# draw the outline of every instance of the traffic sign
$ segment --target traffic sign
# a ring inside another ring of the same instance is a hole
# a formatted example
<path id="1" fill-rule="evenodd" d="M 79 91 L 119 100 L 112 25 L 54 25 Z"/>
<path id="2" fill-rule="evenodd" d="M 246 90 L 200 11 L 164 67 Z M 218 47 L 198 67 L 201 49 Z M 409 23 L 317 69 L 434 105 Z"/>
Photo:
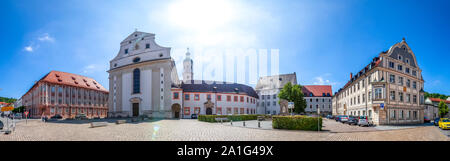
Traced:
<path id="1" fill-rule="evenodd" d="M 381 103 L 380 106 L 381 109 L 384 109 L 384 103 Z"/>
<path id="2" fill-rule="evenodd" d="M 2 107 L 1 110 L 2 112 L 9 111 L 15 110 L 13 109 L 15 108 L 10 106 L 8 107 Z"/>
<path id="3" fill-rule="evenodd" d="M 288 107 L 289 109 L 293 109 L 294 107 L 294 102 L 288 102 Z"/>
<path id="4" fill-rule="evenodd" d="M 23 113 L 27 116 L 29 113 L 30 112 L 26 111 Z"/>

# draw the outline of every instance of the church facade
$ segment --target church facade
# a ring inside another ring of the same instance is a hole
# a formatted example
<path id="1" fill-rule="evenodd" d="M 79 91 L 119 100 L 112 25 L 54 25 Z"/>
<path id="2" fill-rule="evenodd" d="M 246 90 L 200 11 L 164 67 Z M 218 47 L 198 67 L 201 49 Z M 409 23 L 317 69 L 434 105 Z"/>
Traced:
<path id="1" fill-rule="evenodd" d="M 171 48 L 159 46 L 155 41 L 155 34 L 135 31 L 120 43 L 120 51 L 114 59 L 110 61 L 109 80 L 109 117 L 132 117 L 143 116 L 161 118 L 172 118 L 174 114 L 172 113 L 171 104 L 171 89 L 171 84 L 179 82 L 174 61 L 170 55 Z"/>

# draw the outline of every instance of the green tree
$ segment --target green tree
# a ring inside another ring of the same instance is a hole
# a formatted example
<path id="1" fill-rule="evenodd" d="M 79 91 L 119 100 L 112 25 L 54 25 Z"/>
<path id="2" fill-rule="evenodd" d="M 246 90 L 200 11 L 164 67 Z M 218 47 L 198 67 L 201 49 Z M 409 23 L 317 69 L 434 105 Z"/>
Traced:
<path id="1" fill-rule="evenodd" d="M 303 94 L 301 85 L 292 85 L 291 81 L 290 83 L 289 81 L 283 88 L 280 92 L 278 96 L 280 99 L 284 99 L 290 102 L 294 102 L 294 113 L 302 113 L 306 107 L 306 101 Z"/>
<path id="2" fill-rule="evenodd" d="M 435 93 L 431 93 L 425 92 L 424 97 L 425 95 L 425 99 L 428 98 L 437 98 L 441 99 L 446 100 L 449 96 L 443 94 Z"/>
<path id="3" fill-rule="evenodd" d="M 12 110 L 13 113 L 21 113 L 25 112 L 26 108 L 25 110 L 25 106 L 21 106 Z"/>
<path id="4" fill-rule="evenodd" d="M 445 116 L 447 114 L 448 114 L 449 111 L 448 106 L 444 101 L 440 101 L 439 105 L 438 106 L 439 110 L 439 114 L 441 118 Z"/>

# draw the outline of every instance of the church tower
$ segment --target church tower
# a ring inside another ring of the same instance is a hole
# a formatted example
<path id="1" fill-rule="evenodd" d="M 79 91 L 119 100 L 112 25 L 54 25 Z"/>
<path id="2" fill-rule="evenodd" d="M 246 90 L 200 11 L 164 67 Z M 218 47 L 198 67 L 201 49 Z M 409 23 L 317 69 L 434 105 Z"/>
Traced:
<path id="1" fill-rule="evenodd" d="M 193 61 L 190 57 L 189 47 L 188 49 L 187 47 L 187 51 L 185 60 L 183 62 L 183 67 L 184 65 L 183 71 L 184 69 L 183 74 L 183 81 L 193 80 Z"/>

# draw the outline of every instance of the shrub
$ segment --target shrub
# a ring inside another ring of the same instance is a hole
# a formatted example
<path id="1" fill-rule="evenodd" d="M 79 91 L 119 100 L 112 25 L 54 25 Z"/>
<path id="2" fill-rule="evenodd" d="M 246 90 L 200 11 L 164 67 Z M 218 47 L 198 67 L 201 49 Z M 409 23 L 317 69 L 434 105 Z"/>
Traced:
<path id="1" fill-rule="evenodd" d="M 319 127 L 320 131 L 322 128 L 322 118 L 312 117 L 298 115 L 296 116 L 273 116 L 272 119 L 272 125 L 274 129 L 281 129 L 298 130 L 302 130 L 317 131 Z"/>
<path id="2" fill-rule="evenodd" d="M 199 115 L 198 118 L 199 121 L 210 122 L 218 122 L 214 119 L 219 118 L 227 118 L 227 121 L 231 121 L 229 120 L 236 121 L 240 121 L 253 120 L 257 120 L 257 117 L 262 115 L 258 115 L 254 114 L 255 115 Z"/>

